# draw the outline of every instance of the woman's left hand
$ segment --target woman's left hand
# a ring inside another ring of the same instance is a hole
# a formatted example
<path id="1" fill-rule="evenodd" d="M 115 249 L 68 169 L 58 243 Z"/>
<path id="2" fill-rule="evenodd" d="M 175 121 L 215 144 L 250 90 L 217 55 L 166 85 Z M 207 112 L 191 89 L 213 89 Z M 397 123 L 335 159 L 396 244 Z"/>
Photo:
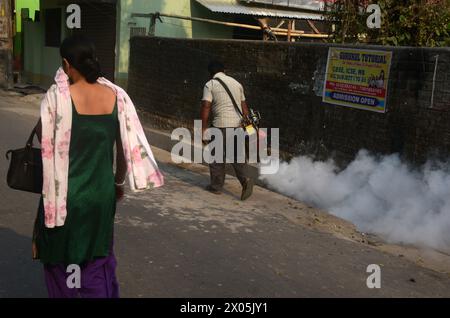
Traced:
<path id="1" fill-rule="evenodd" d="M 37 260 L 38 258 L 38 253 L 36 241 L 35 243 L 33 240 L 32 245 L 32 258 L 33 260 Z"/>

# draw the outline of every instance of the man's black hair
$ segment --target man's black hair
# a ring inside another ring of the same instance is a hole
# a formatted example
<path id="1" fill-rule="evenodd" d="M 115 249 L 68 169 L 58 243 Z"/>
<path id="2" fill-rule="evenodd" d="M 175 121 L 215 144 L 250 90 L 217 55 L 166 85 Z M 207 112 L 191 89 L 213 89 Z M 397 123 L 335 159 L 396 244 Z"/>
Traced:
<path id="1" fill-rule="evenodd" d="M 208 68 L 209 73 L 213 76 L 218 73 L 220 72 L 224 72 L 225 68 L 222 62 L 221 62 L 217 60 L 214 60 L 209 63 Z"/>

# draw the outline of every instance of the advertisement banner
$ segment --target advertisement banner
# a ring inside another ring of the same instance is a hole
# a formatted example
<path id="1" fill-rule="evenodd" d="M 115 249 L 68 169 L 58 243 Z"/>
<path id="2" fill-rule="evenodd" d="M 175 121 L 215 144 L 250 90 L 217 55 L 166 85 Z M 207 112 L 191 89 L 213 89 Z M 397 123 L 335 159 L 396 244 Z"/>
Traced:
<path id="1" fill-rule="evenodd" d="M 383 113 L 387 111 L 387 95 L 389 74 L 392 57 L 392 52 L 341 48 L 334 48 L 329 48 L 325 82 L 323 96 L 323 102 L 337 105 L 351 107 Z"/>

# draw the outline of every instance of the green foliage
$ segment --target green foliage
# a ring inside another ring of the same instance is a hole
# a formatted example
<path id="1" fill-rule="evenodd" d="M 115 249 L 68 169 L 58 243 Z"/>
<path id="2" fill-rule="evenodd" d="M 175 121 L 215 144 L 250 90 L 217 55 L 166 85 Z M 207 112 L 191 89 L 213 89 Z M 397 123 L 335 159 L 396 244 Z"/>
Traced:
<path id="1" fill-rule="evenodd" d="M 378 0 L 372 2 L 379 5 L 381 9 L 381 29 L 368 29 L 366 21 L 369 14 L 364 11 L 368 3 L 362 4 L 366 1 L 356 0 L 337 0 L 332 4 L 328 5 L 327 9 L 328 11 L 327 18 L 330 23 L 335 25 L 334 30 L 330 30 L 331 38 L 331 42 L 346 43 L 365 43 L 400 46 L 421 46 L 425 47 L 446 46 L 450 46 L 450 0 Z"/>

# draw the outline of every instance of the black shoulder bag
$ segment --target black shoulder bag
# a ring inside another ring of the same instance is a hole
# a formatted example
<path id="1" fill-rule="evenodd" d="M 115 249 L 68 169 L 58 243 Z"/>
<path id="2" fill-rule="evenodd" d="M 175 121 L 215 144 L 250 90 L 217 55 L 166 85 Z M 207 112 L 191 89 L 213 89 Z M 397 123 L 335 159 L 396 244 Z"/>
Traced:
<path id="1" fill-rule="evenodd" d="M 10 160 L 10 156 L 11 154 L 11 159 L 7 177 L 7 183 L 10 188 L 17 190 L 40 194 L 42 193 L 43 179 L 43 169 L 41 149 L 33 148 L 33 140 L 36 133 L 36 126 L 32 132 L 28 140 L 25 148 L 14 150 L 9 150 L 6 154 L 7 160 Z"/>

